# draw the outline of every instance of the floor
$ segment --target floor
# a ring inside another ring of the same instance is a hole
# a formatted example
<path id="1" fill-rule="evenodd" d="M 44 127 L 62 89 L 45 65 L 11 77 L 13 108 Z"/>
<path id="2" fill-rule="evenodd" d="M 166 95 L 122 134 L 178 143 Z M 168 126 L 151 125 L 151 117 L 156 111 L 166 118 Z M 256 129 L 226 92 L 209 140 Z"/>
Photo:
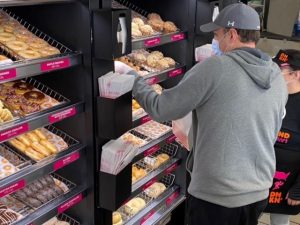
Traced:
<path id="1" fill-rule="evenodd" d="M 258 225 L 270 225 L 269 215 L 268 214 L 264 214 L 260 219 L 260 221 Z M 290 225 L 300 225 L 300 214 L 296 216 L 292 216 L 290 220 Z"/>

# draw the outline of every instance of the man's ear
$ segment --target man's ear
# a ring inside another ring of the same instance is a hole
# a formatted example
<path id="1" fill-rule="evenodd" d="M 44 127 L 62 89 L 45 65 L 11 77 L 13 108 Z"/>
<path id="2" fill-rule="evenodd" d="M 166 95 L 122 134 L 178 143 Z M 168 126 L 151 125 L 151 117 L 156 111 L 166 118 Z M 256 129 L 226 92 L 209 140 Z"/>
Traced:
<path id="1" fill-rule="evenodd" d="M 300 81 L 300 70 L 296 70 L 298 71 L 295 71 L 295 75 L 297 80 Z"/>
<path id="2" fill-rule="evenodd" d="M 235 41 L 239 39 L 239 35 L 236 29 L 231 28 L 229 31 L 230 39 L 233 41 Z"/>

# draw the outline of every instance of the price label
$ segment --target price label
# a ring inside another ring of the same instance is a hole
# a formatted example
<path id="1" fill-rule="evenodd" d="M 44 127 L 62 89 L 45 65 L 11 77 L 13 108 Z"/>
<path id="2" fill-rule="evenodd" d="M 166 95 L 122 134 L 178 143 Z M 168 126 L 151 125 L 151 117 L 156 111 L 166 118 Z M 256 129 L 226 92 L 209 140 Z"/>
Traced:
<path id="1" fill-rule="evenodd" d="M 141 118 L 141 124 L 143 124 L 150 121 L 151 120 L 150 116 L 147 115 L 147 116 Z"/>
<path id="2" fill-rule="evenodd" d="M 25 180 L 21 180 L 4 188 L 0 190 L 0 198 L 4 197 L 5 196 L 15 192 L 20 189 L 24 188 L 26 184 Z"/>
<path id="3" fill-rule="evenodd" d="M 159 80 L 158 77 L 151 77 L 153 78 L 149 78 L 147 81 L 148 84 L 151 85 L 158 83 Z"/>
<path id="4" fill-rule="evenodd" d="M 169 78 L 173 78 L 178 76 L 182 74 L 183 74 L 183 69 L 181 68 L 177 69 L 176 69 L 169 72 L 168 75 Z"/>
<path id="5" fill-rule="evenodd" d="M 152 47 L 157 45 L 161 43 L 161 41 L 160 37 L 156 37 L 158 38 L 154 38 L 146 40 L 144 42 L 145 47 Z"/>
<path id="6" fill-rule="evenodd" d="M 166 203 L 167 207 L 171 205 L 174 201 L 175 200 L 179 197 L 179 191 L 174 192 L 171 196 L 170 196 L 166 199 Z"/>
<path id="7" fill-rule="evenodd" d="M 61 69 L 65 68 L 70 67 L 70 59 L 68 58 L 64 58 L 66 59 L 63 59 L 52 61 L 45 62 L 41 63 L 41 71 L 44 72 L 60 69 Z"/>
<path id="8" fill-rule="evenodd" d="M 152 147 L 144 152 L 144 155 L 145 157 L 155 153 L 156 152 L 160 149 L 160 146 L 158 145 L 156 145 Z"/>
<path id="9" fill-rule="evenodd" d="M 145 217 L 143 217 L 140 224 L 142 225 L 150 218 L 155 214 L 155 211 L 153 211 L 149 212 Z"/>
<path id="10" fill-rule="evenodd" d="M 176 163 L 172 165 L 164 172 L 167 174 L 171 173 L 171 172 L 175 171 L 178 166 L 178 164 Z"/>
<path id="11" fill-rule="evenodd" d="M 24 124 L 11 128 L 8 130 L 7 130 L 0 132 L 0 140 L 1 142 L 15 136 L 19 135 L 28 131 L 29 130 L 29 126 L 28 123 L 24 123 Z"/>
<path id="12" fill-rule="evenodd" d="M 176 140 L 176 136 L 174 134 L 172 135 L 168 138 L 166 142 L 168 143 L 166 144 L 169 144 L 175 141 Z"/>
<path id="13" fill-rule="evenodd" d="M 149 187 L 156 182 L 158 181 L 156 180 L 158 179 L 154 178 L 151 180 L 143 186 L 143 191 Z"/>
<path id="14" fill-rule="evenodd" d="M 0 81 L 3 81 L 17 77 L 16 76 L 16 68 L 12 68 L 14 69 L 9 69 L 0 71 Z"/>
<path id="15" fill-rule="evenodd" d="M 80 153 L 78 152 L 74 152 L 76 153 L 73 153 L 54 163 L 54 169 L 55 171 L 64 167 L 72 163 L 80 158 Z"/>
<path id="16" fill-rule="evenodd" d="M 185 39 L 185 34 L 183 33 L 178 33 L 180 34 L 175 34 L 171 36 L 171 40 L 172 42 L 179 41 Z"/>
<path id="17" fill-rule="evenodd" d="M 58 208 L 58 214 L 60 214 L 67 210 L 68 209 L 82 201 L 83 197 L 81 192 L 80 194 L 74 197 L 60 206 Z"/>
<path id="18" fill-rule="evenodd" d="M 49 118 L 48 117 L 50 123 L 55 123 L 62 120 L 72 116 L 76 115 L 77 112 L 75 107 L 73 107 L 68 109 L 67 109 L 57 113 L 50 115 Z"/>

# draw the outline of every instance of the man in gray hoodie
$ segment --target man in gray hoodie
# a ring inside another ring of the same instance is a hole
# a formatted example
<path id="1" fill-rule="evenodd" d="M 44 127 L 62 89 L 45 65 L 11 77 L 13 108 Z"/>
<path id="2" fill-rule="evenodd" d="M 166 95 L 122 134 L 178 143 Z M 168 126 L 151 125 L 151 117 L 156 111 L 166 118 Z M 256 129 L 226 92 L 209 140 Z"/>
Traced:
<path id="1" fill-rule="evenodd" d="M 188 159 L 187 168 L 191 175 L 191 182 L 188 189 L 189 196 L 188 203 L 189 225 L 256 225 L 259 216 L 266 205 L 269 189 L 272 184 L 273 177 L 275 170 L 275 156 L 273 147 L 281 124 L 287 97 L 287 92 L 285 82 L 277 65 L 269 57 L 254 47 L 259 38 L 260 23 L 258 14 L 250 7 L 241 3 L 236 3 L 224 8 L 214 22 L 201 26 L 201 30 L 205 32 L 214 32 L 215 43 L 224 54 L 220 56 L 214 56 L 196 65 L 188 71 L 180 83 L 176 86 L 158 95 L 141 77 L 137 77 L 133 89 L 134 97 L 150 116 L 157 121 L 176 120 L 193 111 L 193 148 Z"/>

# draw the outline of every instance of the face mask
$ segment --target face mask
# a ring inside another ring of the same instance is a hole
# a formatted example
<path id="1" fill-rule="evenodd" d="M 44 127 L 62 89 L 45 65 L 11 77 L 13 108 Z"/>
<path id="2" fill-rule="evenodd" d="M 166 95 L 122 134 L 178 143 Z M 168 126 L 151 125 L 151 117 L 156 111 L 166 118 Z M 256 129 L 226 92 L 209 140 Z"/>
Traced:
<path id="1" fill-rule="evenodd" d="M 223 54 L 223 53 L 219 46 L 219 41 L 218 41 L 214 39 L 212 41 L 212 48 L 213 54 L 219 56 Z"/>
<path id="2" fill-rule="evenodd" d="M 228 33 L 225 33 L 220 42 L 216 40 L 217 39 L 213 39 L 212 42 L 212 48 L 213 54 L 219 56 L 223 54 L 223 52 L 220 48 L 219 45 L 220 43 L 221 41 L 222 42 L 225 37 L 225 35 Z"/>

